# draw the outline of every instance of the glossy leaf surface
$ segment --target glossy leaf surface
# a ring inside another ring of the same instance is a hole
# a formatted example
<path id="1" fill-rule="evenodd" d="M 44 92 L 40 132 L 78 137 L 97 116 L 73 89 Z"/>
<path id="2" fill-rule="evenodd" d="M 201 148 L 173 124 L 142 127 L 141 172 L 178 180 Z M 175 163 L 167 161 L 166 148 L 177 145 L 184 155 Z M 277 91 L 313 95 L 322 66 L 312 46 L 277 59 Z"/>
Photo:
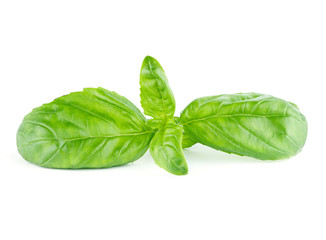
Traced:
<path id="1" fill-rule="evenodd" d="M 146 120 L 140 111 L 130 101 L 114 92 L 111 92 L 102 88 L 94 89 L 85 89 L 81 92 L 75 92 L 56 99 L 52 102 L 41 106 L 35 109 L 25 117 L 19 128 L 17 135 L 17 144 L 19 153 L 28 161 L 44 167 L 55 168 L 102 168 L 116 166 L 128 163 L 134 161 L 140 157 L 145 153 L 149 146 L 150 141 L 153 136 L 153 131 L 145 124 Z"/>
<path id="2" fill-rule="evenodd" d="M 141 100 L 141 104 L 145 114 L 154 118 L 159 119 L 168 119 L 173 117 L 175 110 L 175 100 L 171 89 L 169 85 L 168 80 L 162 67 L 159 62 L 155 59 L 147 55 L 144 60 L 141 68 L 140 79 L 140 85 L 141 95 L 140 93 Z"/>
<path id="3" fill-rule="evenodd" d="M 173 123 L 169 123 L 162 129 L 158 130 L 158 131 L 153 138 L 150 145 L 150 150 L 151 154 L 154 159 L 155 163 L 162 168 L 173 174 L 178 175 L 184 175 L 188 173 L 188 169 L 186 161 L 183 154 L 182 145 L 182 134 L 183 130 L 182 126 Z"/>
<path id="4" fill-rule="evenodd" d="M 248 156 L 260 159 L 282 159 L 287 158 L 296 154 L 301 150 L 305 142 L 307 134 L 307 123 L 305 118 L 300 112 L 295 104 L 267 95 L 252 93 L 238 93 L 240 94 L 222 95 L 199 98 L 190 103 L 181 114 L 181 121 L 186 131 L 190 134 L 192 139 L 196 140 L 200 143 L 225 152 Z"/>

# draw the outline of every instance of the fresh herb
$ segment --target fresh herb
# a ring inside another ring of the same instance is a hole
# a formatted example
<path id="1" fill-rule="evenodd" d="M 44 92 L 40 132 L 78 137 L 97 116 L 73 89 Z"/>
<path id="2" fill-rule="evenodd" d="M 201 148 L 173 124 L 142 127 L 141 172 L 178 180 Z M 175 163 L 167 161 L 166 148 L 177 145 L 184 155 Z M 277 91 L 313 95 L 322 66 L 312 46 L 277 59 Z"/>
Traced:
<path id="1" fill-rule="evenodd" d="M 52 102 L 36 108 L 24 118 L 17 132 L 17 144 L 18 150 L 22 157 L 28 161 L 43 167 L 75 169 L 86 168 L 106 168 L 125 164 L 137 160 L 150 148 L 150 152 L 156 164 L 171 173 L 178 175 L 185 175 L 189 171 L 183 153 L 183 149 L 198 143 L 229 153 L 248 156 L 264 160 L 271 160 L 288 158 L 298 153 L 302 148 L 305 142 L 307 134 L 307 122 L 295 104 L 267 95 L 255 93 L 243 93 L 199 98 L 190 103 L 182 112 L 180 118 L 175 116 L 175 100 L 164 71 L 158 61 L 148 55 L 143 62 L 140 75 L 141 104 L 145 114 L 153 118 L 147 120 L 135 105 L 125 98 L 114 92 L 101 88 L 87 88 L 80 92 L 74 92 L 56 99 Z"/>

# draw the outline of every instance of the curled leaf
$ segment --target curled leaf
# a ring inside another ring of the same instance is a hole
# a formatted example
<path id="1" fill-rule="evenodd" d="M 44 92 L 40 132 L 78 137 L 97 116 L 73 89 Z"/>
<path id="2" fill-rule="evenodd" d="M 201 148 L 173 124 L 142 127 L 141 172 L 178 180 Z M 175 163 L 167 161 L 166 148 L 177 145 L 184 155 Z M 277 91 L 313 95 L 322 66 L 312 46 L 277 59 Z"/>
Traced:
<path id="1" fill-rule="evenodd" d="M 167 124 L 164 128 L 159 130 L 155 135 L 152 140 L 150 146 L 150 150 L 151 154 L 154 159 L 155 163 L 162 168 L 173 174 L 178 175 L 184 175 L 188 173 L 188 169 L 186 161 L 184 157 L 181 143 L 182 139 L 182 134 L 183 130 L 182 126 L 174 124 Z"/>

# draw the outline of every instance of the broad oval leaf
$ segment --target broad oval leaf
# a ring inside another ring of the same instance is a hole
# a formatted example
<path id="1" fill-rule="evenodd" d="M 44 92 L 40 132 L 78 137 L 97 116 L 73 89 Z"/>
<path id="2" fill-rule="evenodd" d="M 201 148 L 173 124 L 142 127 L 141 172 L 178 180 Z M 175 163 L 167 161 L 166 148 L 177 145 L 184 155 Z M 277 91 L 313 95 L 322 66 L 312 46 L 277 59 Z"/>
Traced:
<path id="1" fill-rule="evenodd" d="M 144 113 L 147 115 L 157 119 L 168 119 L 173 117 L 175 110 L 175 101 L 174 96 L 168 82 L 168 80 L 162 67 L 159 62 L 155 59 L 147 55 L 144 60 L 141 69 L 140 77 L 141 105 L 144 110 Z"/>
<path id="2" fill-rule="evenodd" d="M 130 101 L 114 92 L 111 92 L 102 88 L 89 88 L 79 92 L 75 92 L 56 99 L 52 102 L 41 106 L 35 109 L 25 117 L 19 128 L 17 135 L 17 142 L 18 150 L 22 157 L 28 161 L 41 166 L 51 168 L 102 168 L 116 166 L 128 163 L 134 161 L 140 157 L 145 153 L 149 146 L 150 141 L 153 136 L 152 130 L 146 126 L 146 120 L 140 111 Z"/>
<path id="3" fill-rule="evenodd" d="M 190 134 L 192 138 L 200 143 L 225 152 L 248 156 L 260 159 L 267 160 L 284 159 L 297 154 L 302 148 L 305 142 L 307 134 L 307 123 L 305 118 L 300 112 L 296 105 L 281 99 L 272 96 L 255 93 L 238 93 L 240 94 L 223 95 L 199 98 L 195 100 L 187 106 L 181 114 L 181 121 L 186 131 Z"/>
<path id="4" fill-rule="evenodd" d="M 188 169 L 186 161 L 183 154 L 182 145 L 182 135 L 183 129 L 181 125 L 177 125 L 173 123 L 167 123 L 163 129 L 158 130 L 158 131 L 153 138 L 150 145 L 150 151 L 153 158 L 156 164 L 162 168 L 173 174 L 178 175 L 184 175 L 188 173 Z"/>

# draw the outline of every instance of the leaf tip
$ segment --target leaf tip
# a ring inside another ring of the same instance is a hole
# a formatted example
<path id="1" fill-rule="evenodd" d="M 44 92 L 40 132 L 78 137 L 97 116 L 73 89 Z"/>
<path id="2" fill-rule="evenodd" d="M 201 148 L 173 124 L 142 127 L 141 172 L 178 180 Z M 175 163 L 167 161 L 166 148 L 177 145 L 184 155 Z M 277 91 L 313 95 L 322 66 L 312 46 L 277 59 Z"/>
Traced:
<path id="1" fill-rule="evenodd" d="M 180 168 L 176 171 L 172 173 L 175 175 L 181 176 L 182 175 L 187 175 L 188 173 L 188 167 L 186 166 L 187 167 Z"/>
<path id="2" fill-rule="evenodd" d="M 142 65 L 142 69 L 147 68 L 152 68 L 154 66 L 160 66 L 159 61 L 154 58 L 148 55 L 144 58 Z"/>
<path id="3" fill-rule="evenodd" d="M 148 55 L 144 58 L 144 61 L 151 61 L 156 59 Z"/>

